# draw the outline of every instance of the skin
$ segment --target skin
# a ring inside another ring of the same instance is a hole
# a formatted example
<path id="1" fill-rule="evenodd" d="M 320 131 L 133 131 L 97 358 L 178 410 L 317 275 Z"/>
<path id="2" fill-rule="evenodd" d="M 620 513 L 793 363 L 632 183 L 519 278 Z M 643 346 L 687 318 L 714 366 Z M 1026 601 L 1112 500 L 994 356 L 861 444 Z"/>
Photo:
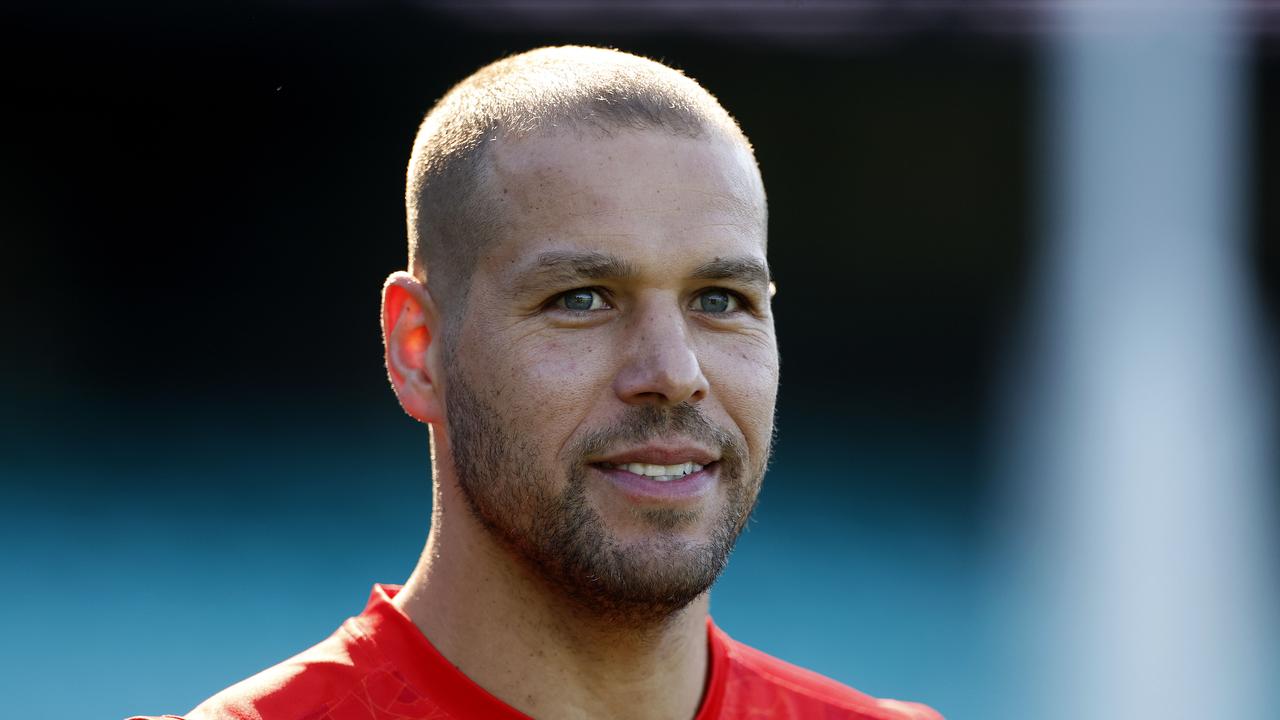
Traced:
<path id="1" fill-rule="evenodd" d="M 533 717 L 692 718 L 700 704 L 709 666 L 705 628 L 709 593 L 696 584 L 693 596 L 672 602 L 607 602 L 598 587 L 575 591 L 574 581 L 591 584 L 571 572 L 561 577 L 537 562 L 536 527 L 521 506 L 495 520 L 477 511 L 477 494 L 516 489 L 531 497 L 561 497 L 574 487 L 605 542 L 644 589 L 698 574 L 698 561 L 714 553 L 717 532 L 740 530 L 757 494 L 770 449 L 778 375 L 778 358 L 767 277 L 748 268 L 765 268 L 765 196 L 749 150 L 723 137 L 679 138 L 657 131 L 627 131 L 599 138 L 563 134 L 499 141 L 492 152 L 492 189 L 503 204 L 504 231 L 481 253 L 464 306 L 460 298 L 438 297 L 407 273 L 393 273 L 384 289 L 383 320 L 389 375 L 405 411 L 432 428 L 435 495 L 431 532 L 420 563 L 395 601 L 446 657 L 493 695 Z M 647 448 L 680 452 L 694 445 L 717 456 L 706 492 L 669 499 L 630 492 L 594 461 Z M 495 459 L 496 468 L 477 468 L 456 452 L 450 437 L 464 435 L 457 411 L 465 398 L 492 412 L 520 465 Z M 623 277 L 598 269 L 570 273 L 558 259 L 591 252 L 631 271 Z M 680 414 L 700 417 L 696 427 L 658 421 L 633 435 L 608 434 L 641 416 L 668 420 Z M 603 432 L 606 446 L 584 451 L 584 439 Z M 566 292 L 592 308 L 575 312 L 564 305 Z M 728 277 L 707 278 L 709 266 Z"/>

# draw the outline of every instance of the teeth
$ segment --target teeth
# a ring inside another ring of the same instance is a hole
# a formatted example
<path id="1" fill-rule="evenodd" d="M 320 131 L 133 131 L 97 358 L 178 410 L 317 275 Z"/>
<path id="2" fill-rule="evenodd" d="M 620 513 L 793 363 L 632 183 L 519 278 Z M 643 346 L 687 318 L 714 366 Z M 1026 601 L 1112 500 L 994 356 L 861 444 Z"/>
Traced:
<path id="1" fill-rule="evenodd" d="M 628 463 L 611 466 L 639 475 L 643 475 L 660 482 L 668 482 L 703 469 L 702 465 L 690 462 L 673 465 L 658 465 L 643 463 Z"/>

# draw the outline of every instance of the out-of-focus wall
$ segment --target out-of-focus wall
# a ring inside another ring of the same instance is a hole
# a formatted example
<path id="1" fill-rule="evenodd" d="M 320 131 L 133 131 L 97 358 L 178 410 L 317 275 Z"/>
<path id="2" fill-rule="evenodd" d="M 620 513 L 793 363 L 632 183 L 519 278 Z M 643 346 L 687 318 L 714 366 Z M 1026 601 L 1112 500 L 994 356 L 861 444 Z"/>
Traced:
<path id="1" fill-rule="evenodd" d="M 986 17 L 960 12 L 861 11 L 856 4 L 762 3 L 750 18 L 667 3 L 657 15 L 629 3 L 620 11 L 461 10 L 461 4 L 275 3 L 228 9 L 213 3 L 69 8 L 34 4 L 0 10 L 5 81 L 0 158 L 0 611 L 9 620 L 0 670 L 8 711 L 24 717 L 103 717 L 183 711 L 212 692 L 318 640 L 361 607 L 371 582 L 400 582 L 411 569 L 427 529 L 430 501 L 425 432 L 402 415 L 385 384 L 376 311 L 382 278 L 405 263 L 402 192 L 409 147 L 421 115 L 452 83 L 496 57 L 540 45 L 573 42 L 616 46 L 680 66 L 721 98 L 755 143 L 770 198 L 770 258 L 779 288 L 775 307 L 783 360 L 779 446 L 759 511 L 713 595 L 714 616 L 734 636 L 875 694 L 928 701 L 953 720 L 986 719 L 1014 681 L 1000 674 L 1000 575 L 985 524 L 993 500 L 991 407 L 1036 254 L 1042 158 L 1038 153 L 1043 28 L 1023 14 Z M 1259 93 L 1251 108 L 1261 153 L 1251 187 L 1269 188 L 1277 166 L 1265 119 L 1275 116 L 1272 63 L 1262 54 L 1251 61 Z M 1251 246 L 1266 299 L 1275 295 L 1274 223 L 1261 213 Z"/>

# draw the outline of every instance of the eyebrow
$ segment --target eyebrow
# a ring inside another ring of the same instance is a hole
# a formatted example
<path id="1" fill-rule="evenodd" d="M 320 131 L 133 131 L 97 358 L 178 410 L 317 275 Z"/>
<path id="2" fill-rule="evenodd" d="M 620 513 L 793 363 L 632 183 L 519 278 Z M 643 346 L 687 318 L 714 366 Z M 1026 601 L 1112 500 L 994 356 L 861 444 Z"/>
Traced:
<path id="1" fill-rule="evenodd" d="M 550 251 L 537 256 L 530 266 L 516 277 L 512 288 L 518 293 L 526 293 L 549 286 L 560 286 L 600 280 L 627 280 L 639 276 L 639 270 L 632 263 L 608 254 L 591 251 Z M 766 287 L 770 284 L 770 272 L 766 263 L 753 257 L 718 258 L 701 264 L 690 274 L 693 279 L 708 280 L 731 280 L 747 285 Z"/>
<path id="2" fill-rule="evenodd" d="M 612 280 L 630 279 L 639 275 L 637 268 L 625 260 L 599 252 L 585 251 L 552 251 L 538 255 L 528 270 L 522 271 L 515 281 L 514 286 L 518 293 L 550 285 L 572 284 L 580 281 L 607 279 Z"/>
<path id="3" fill-rule="evenodd" d="M 694 270 L 692 277 L 696 279 L 715 280 L 733 280 L 750 285 L 769 286 L 771 278 L 767 263 L 752 257 L 735 257 L 733 258 L 718 258 L 700 265 Z"/>

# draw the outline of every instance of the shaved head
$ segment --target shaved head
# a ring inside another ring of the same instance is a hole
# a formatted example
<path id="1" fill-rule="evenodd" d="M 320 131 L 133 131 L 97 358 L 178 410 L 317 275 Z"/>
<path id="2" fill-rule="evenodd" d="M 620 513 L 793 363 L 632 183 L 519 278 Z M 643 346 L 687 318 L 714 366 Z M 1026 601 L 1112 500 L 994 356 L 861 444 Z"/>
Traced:
<path id="1" fill-rule="evenodd" d="M 503 237 L 508 227 L 492 182 L 491 149 L 495 143 L 568 132 L 591 137 L 606 137 L 625 130 L 658 131 L 689 138 L 726 138 L 750 150 L 750 145 L 736 123 L 711 94 L 681 72 L 651 60 L 610 49 L 569 46 L 536 49 L 486 65 L 451 89 L 428 113 L 418 131 L 408 171 L 406 201 L 410 268 L 418 280 L 428 285 L 434 297 L 448 308 L 447 315 L 454 316 L 464 305 L 476 260 L 489 242 Z"/>

